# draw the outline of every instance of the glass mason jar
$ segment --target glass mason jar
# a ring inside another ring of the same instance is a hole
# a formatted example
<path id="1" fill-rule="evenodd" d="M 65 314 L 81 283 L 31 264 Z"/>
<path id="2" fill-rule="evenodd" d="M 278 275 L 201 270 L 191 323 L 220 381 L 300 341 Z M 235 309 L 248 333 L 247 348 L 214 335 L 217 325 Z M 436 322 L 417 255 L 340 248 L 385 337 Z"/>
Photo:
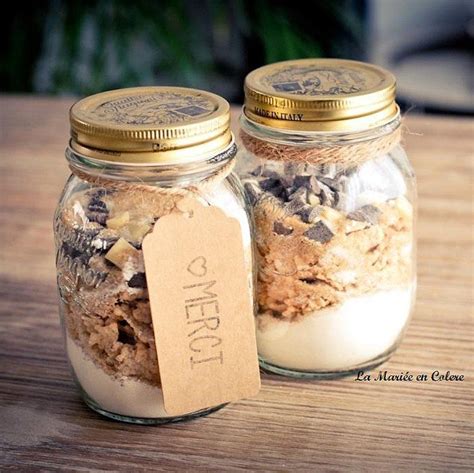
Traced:
<path id="1" fill-rule="evenodd" d="M 226 101 L 210 93 L 180 88 L 151 87 L 118 90 L 88 97 L 76 103 L 70 111 L 72 139 L 65 153 L 72 173 L 65 187 L 56 211 L 54 225 L 57 254 L 57 277 L 60 299 L 60 312 L 69 360 L 75 380 L 86 403 L 94 410 L 108 417 L 129 422 L 152 424 L 174 421 L 206 414 L 223 406 L 219 406 L 177 417 L 168 416 L 164 409 L 153 326 L 142 252 L 142 241 L 159 218 L 174 211 L 184 189 L 194 188 L 193 196 L 200 201 L 217 207 L 239 221 L 248 274 L 248 298 L 253 297 L 251 231 L 243 191 L 237 178 L 230 172 L 237 151 L 229 127 L 229 106 Z"/>
<path id="2" fill-rule="evenodd" d="M 337 377 L 376 366 L 389 358 L 399 345 L 411 314 L 416 287 L 414 225 L 416 197 L 414 174 L 400 142 L 400 113 L 395 101 L 395 79 L 389 72 L 368 64 L 344 60 L 308 59 L 278 63 L 259 68 L 248 75 L 245 84 L 246 99 L 241 121 L 241 138 L 243 145 L 239 152 L 239 173 L 252 206 L 255 219 L 258 275 L 257 288 L 257 341 L 261 367 L 269 371 L 285 375 L 306 378 Z"/>

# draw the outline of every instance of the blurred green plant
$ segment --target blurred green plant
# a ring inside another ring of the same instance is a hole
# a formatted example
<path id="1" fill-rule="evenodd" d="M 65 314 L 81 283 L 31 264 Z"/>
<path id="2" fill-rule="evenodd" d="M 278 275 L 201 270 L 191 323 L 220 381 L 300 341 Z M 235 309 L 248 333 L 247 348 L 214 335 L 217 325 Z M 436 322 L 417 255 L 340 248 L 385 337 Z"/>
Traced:
<path id="1" fill-rule="evenodd" d="M 7 36 L 2 43 L 7 46 L 0 65 L 1 85 L 3 91 L 85 95 L 108 89 L 138 85 L 158 85 L 171 84 L 209 89 L 232 100 L 241 100 L 242 80 L 248 71 L 265 63 L 301 57 L 335 56 L 358 57 L 362 56 L 364 3 L 360 0 L 315 0 L 308 2 L 265 0 L 167 0 L 157 1 L 135 0 L 73 0 L 67 1 L 53 0 L 47 3 L 33 2 L 28 5 L 13 5 L 12 20 L 2 33 Z"/>

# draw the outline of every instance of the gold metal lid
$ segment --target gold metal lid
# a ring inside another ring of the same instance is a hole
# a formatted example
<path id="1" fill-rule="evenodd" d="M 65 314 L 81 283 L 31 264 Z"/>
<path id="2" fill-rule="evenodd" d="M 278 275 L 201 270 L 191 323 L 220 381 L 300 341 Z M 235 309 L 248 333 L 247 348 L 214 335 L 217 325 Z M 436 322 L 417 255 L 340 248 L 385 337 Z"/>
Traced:
<path id="1" fill-rule="evenodd" d="M 274 128 L 300 131 L 358 131 L 383 125 L 394 119 L 399 113 L 399 109 L 395 102 L 396 85 L 395 76 L 381 67 L 357 61 L 336 59 L 302 59 L 280 62 L 261 67 L 248 74 L 245 80 L 245 99 L 244 114 L 251 121 Z"/>
<path id="2" fill-rule="evenodd" d="M 109 91 L 90 96 L 76 102 L 70 109 L 71 139 L 71 148 L 81 154 L 98 160 L 122 163 L 177 163 L 198 161 L 223 151 L 232 143 L 233 139 L 230 129 L 230 107 L 226 100 L 214 94 L 194 89 L 175 87 L 136 87 Z"/>

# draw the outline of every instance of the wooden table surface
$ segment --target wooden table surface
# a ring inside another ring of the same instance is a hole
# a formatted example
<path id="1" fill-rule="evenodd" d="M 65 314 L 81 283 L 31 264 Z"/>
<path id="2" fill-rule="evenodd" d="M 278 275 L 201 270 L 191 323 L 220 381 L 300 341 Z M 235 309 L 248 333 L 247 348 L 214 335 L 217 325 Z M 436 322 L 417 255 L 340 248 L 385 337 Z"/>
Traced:
<path id="1" fill-rule="evenodd" d="M 465 376 L 465 382 L 446 381 L 361 383 L 352 378 L 318 382 L 294 380 L 263 374 L 260 396 L 236 403 L 212 415 L 191 422 L 150 427 L 130 425 L 106 420 L 88 409 L 80 399 L 68 372 L 57 315 L 52 224 L 52 214 L 68 173 L 63 153 L 68 137 L 67 113 L 71 100 L 5 96 L 0 99 L 1 121 L 1 218 L 0 421 L 0 470 L 24 471 L 95 470 L 238 471 L 453 471 L 474 469 L 473 434 L 473 361 L 472 286 L 473 272 L 472 233 L 473 119 L 436 116 L 407 117 L 406 145 L 419 179 L 419 288 L 415 313 L 401 348 L 382 368 L 392 374 L 408 371 L 414 374 L 450 371 Z"/>

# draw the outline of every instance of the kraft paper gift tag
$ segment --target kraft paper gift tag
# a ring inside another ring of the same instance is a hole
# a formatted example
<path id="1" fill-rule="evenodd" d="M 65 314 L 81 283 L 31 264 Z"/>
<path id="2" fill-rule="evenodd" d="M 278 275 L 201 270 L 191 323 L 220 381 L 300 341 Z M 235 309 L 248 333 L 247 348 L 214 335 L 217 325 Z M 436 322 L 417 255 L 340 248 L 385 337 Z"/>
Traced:
<path id="1" fill-rule="evenodd" d="M 144 238 L 143 247 L 148 288 L 165 409 L 169 415 L 180 415 L 256 395 L 260 388 L 260 380 L 255 335 L 252 295 L 249 286 L 252 277 L 246 264 L 244 250 L 239 222 L 216 207 L 206 206 L 191 198 L 186 198 L 178 203 L 179 211 L 160 218 L 155 224 L 153 232 Z"/>

